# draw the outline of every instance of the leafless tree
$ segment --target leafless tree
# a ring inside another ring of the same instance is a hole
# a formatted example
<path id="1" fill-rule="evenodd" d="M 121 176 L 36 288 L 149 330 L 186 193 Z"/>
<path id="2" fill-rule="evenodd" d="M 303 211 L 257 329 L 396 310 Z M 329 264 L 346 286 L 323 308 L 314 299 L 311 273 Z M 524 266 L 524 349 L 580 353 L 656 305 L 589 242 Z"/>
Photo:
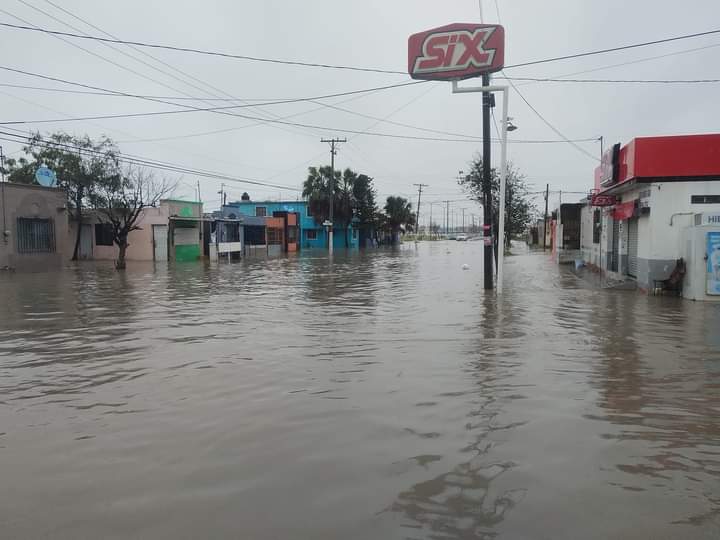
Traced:
<path id="1" fill-rule="evenodd" d="M 96 207 L 102 223 L 110 227 L 114 242 L 119 248 L 118 256 L 115 265 L 118 270 L 124 270 L 126 266 L 126 254 L 129 234 L 133 231 L 142 229 L 138 224 L 145 208 L 157 206 L 160 200 L 171 194 L 176 188 L 178 184 L 169 182 L 165 179 L 156 180 L 151 172 L 143 169 L 134 167 L 129 167 L 123 171 L 117 182 L 107 184 L 101 187 L 96 203 Z"/>

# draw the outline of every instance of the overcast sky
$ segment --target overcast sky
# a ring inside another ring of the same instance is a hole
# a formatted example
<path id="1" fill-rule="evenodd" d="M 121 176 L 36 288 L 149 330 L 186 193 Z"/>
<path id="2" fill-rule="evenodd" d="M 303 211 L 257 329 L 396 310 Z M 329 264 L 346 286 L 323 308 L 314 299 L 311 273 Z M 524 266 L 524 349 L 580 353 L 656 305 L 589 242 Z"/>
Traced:
<path id="1" fill-rule="evenodd" d="M 73 133 L 113 137 L 125 153 L 300 189 L 309 165 L 328 164 L 329 152 L 321 137 L 348 136 L 349 142 L 340 146 L 335 166 L 350 167 L 373 177 L 381 196 L 416 194 L 413 183 L 427 183 L 427 201 L 463 198 L 455 178 L 479 149 L 480 143 L 405 140 L 343 133 L 332 128 L 421 136 L 435 135 L 311 103 L 303 102 L 269 107 L 236 109 L 236 113 L 273 118 L 293 116 L 289 121 L 328 127 L 324 129 L 291 127 L 207 112 L 138 118 L 14 125 L 14 129 L 66 130 Z M 52 0 L 57 5 L 118 38 L 254 56 L 406 71 L 407 37 L 412 33 L 451 22 L 476 22 L 481 17 L 478 0 L 303 0 L 210 0 L 203 2 L 179 0 L 104 2 L 85 0 Z M 268 99 L 305 97 L 356 90 L 410 81 L 407 75 L 379 74 L 262 63 L 161 50 L 145 50 L 172 68 L 123 45 L 108 47 L 99 43 L 0 27 L 0 46 L 4 52 L 0 65 L 132 94 L 210 98 Z M 689 0 L 681 4 L 668 0 L 497 0 L 483 0 L 484 22 L 500 22 L 506 27 L 506 65 L 720 28 L 720 4 L 715 0 Z M 542 83 L 517 83 L 519 90 L 546 119 L 569 139 L 605 137 L 606 143 L 625 142 L 635 136 L 718 131 L 718 84 L 673 85 Z M 720 34 L 585 58 L 506 70 L 508 77 L 555 77 L 593 70 L 577 77 L 604 79 L 681 79 L 720 78 Z M 452 95 L 449 83 L 434 82 L 323 101 L 355 113 L 424 128 L 478 136 L 482 133 L 480 94 Z M 0 122 L 169 110 L 175 107 L 134 98 L 51 92 L 0 86 Z M 549 182 L 553 190 L 588 191 L 596 161 L 567 143 L 547 144 L 510 144 L 509 157 L 539 191 Z M 0 22 L 20 23 L 14 16 L 42 28 L 75 32 L 66 23 L 94 36 L 101 33 L 43 0 L 2 0 Z M 560 138 L 513 92 L 510 96 L 510 113 L 519 129 L 510 135 L 515 140 L 556 140 Z M 218 207 L 220 180 L 160 173 L 181 181 L 177 196 L 192 197 L 198 179 L 207 210 Z M 226 182 L 230 200 L 248 191 L 253 198 L 296 199 L 298 192 Z M 67 85 L 2 71 L 0 84 L 76 89 Z M 600 156 L 598 141 L 577 143 L 592 156 Z M 242 104 L 199 100 L 185 102 L 200 107 Z M 19 144 L 2 141 L 6 154 L 18 157 Z M 499 145 L 493 144 L 494 164 L 499 163 Z M 473 203 L 454 203 L 455 208 L 474 208 Z"/>

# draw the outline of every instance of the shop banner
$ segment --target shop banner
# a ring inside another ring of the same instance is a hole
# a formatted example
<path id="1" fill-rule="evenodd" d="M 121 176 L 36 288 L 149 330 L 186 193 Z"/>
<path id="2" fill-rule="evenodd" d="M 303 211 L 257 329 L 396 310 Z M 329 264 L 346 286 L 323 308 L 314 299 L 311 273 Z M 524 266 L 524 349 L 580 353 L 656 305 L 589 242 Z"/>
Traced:
<path id="1" fill-rule="evenodd" d="M 712 295 L 720 295 L 720 232 L 707 232 L 707 294 Z"/>
<path id="2" fill-rule="evenodd" d="M 627 220 L 633 217 L 635 208 L 635 200 L 619 204 L 616 205 L 614 210 L 613 217 L 616 221 Z"/>

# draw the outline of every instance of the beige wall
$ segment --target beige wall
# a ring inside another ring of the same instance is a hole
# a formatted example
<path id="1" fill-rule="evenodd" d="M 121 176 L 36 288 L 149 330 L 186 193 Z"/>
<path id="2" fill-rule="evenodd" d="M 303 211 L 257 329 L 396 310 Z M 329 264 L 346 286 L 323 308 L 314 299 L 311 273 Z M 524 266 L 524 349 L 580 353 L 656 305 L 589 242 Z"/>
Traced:
<path id="1" fill-rule="evenodd" d="M 126 256 L 127 261 L 152 261 L 154 257 L 153 234 L 153 225 L 168 225 L 168 206 L 163 205 L 157 208 L 144 208 L 137 225 L 142 229 L 133 231 L 129 235 L 129 244 Z M 92 224 L 93 244 L 93 260 L 117 260 L 118 246 L 100 246 L 96 244 L 95 231 L 95 224 L 102 222 L 102 213 L 86 217 L 85 224 Z M 69 229 L 69 236 L 74 243 L 76 231 L 76 225 L 73 221 Z"/>
<path id="2" fill-rule="evenodd" d="M 5 182 L 0 193 L 0 227 L 5 223 L 5 230 L 0 232 L 0 268 L 9 267 L 21 271 L 46 270 L 50 268 L 60 268 L 72 255 L 72 246 L 67 243 L 68 214 L 66 206 L 66 195 L 64 190 L 33 185 L 16 184 Z M 23 254 L 17 253 L 17 218 L 31 218 L 50 219 L 54 224 L 55 248 L 53 253 Z"/>

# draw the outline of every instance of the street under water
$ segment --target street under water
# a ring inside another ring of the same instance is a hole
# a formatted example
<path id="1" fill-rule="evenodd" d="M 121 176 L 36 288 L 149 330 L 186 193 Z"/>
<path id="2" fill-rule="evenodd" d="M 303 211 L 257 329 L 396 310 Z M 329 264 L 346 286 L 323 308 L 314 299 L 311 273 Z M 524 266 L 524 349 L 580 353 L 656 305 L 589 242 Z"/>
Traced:
<path id="1" fill-rule="evenodd" d="M 0 274 L 0 538 L 453 539 L 716 539 L 720 537 L 720 306 L 599 288 L 594 277 L 578 278 L 570 268 L 558 268 L 543 254 L 522 252 L 506 258 L 505 291 L 499 298 L 482 290 L 482 242 L 437 242 L 352 254 L 303 253 L 294 257 L 216 265 L 186 264 L 169 268 L 132 262 L 124 274 L 107 265 L 86 264 L 57 273 Z"/>

